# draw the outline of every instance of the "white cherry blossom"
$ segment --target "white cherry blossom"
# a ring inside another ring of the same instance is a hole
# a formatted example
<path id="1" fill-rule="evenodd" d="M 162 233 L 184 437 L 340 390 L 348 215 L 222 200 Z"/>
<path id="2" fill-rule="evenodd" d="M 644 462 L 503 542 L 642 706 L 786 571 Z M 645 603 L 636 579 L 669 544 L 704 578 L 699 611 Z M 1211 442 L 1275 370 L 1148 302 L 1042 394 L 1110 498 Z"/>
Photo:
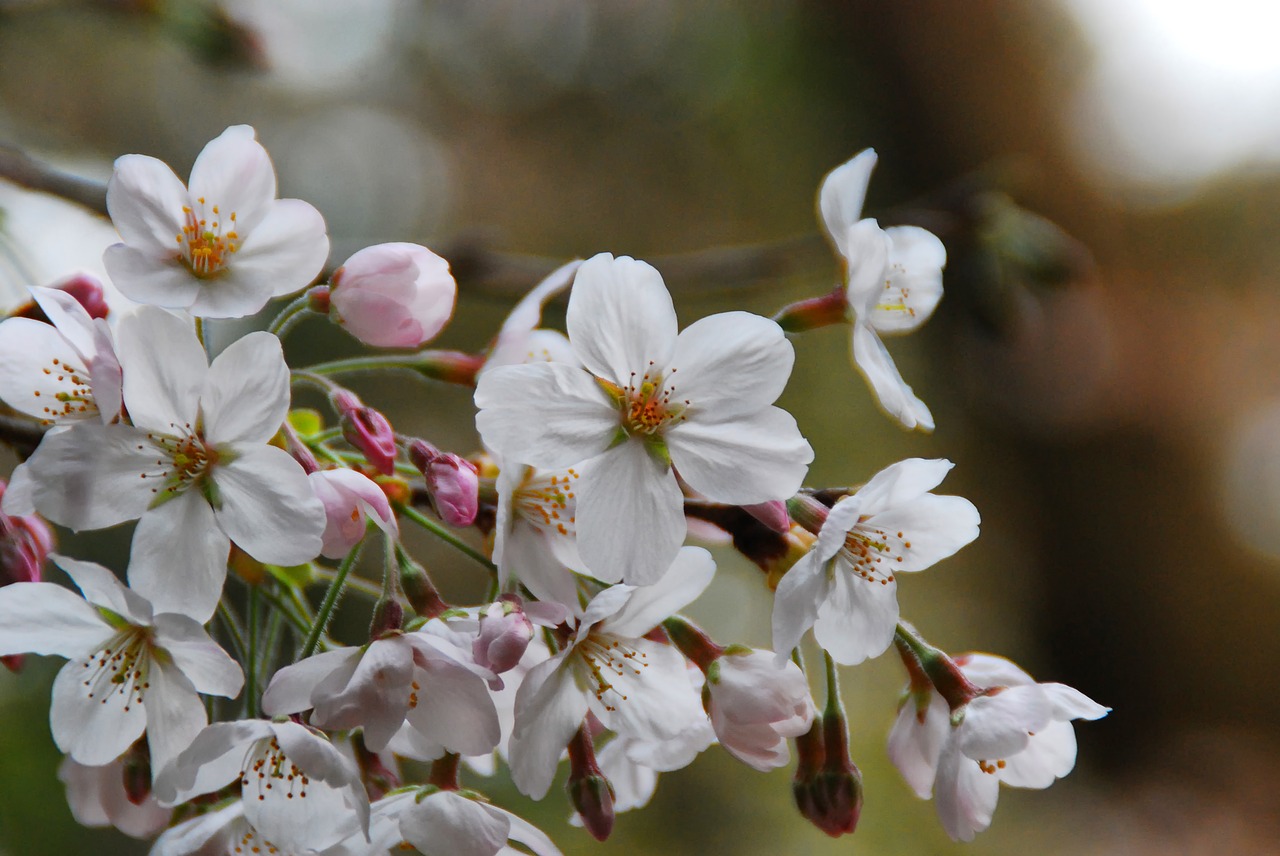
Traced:
<path id="1" fill-rule="evenodd" d="M 1056 683 L 1037 684 L 1026 672 L 1004 658 L 983 654 L 969 654 L 954 658 L 966 678 L 985 692 L 953 712 L 935 689 L 919 697 L 908 693 L 889 737 L 890 757 L 914 791 L 924 799 L 932 792 L 943 827 L 954 840 L 968 841 L 989 825 L 997 802 L 1000 782 L 1015 787 L 1044 789 L 1074 769 L 1076 742 L 1072 721 L 1077 719 L 1096 720 L 1110 711 L 1071 687 Z"/>
<path id="2" fill-rule="evenodd" d="M 58 777 L 65 785 L 68 805 L 75 820 L 83 826 L 94 828 L 110 826 L 131 837 L 139 839 L 149 839 L 168 826 L 172 813 L 171 809 L 160 806 L 150 794 L 137 804 L 131 802 L 124 785 L 124 765 L 119 759 L 102 766 L 84 766 L 69 756 L 64 758 L 58 769 Z"/>
<path id="3" fill-rule="evenodd" d="M 868 182 L 878 156 L 869 148 L 824 177 L 819 193 L 821 219 L 847 269 L 845 297 L 853 328 L 852 352 L 855 365 L 868 381 L 881 406 L 906 428 L 934 429 L 932 413 L 903 380 L 879 336 L 910 332 L 927 320 L 942 296 L 942 271 L 946 261 L 946 249 L 935 235 L 914 225 L 881 229 L 875 220 L 860 218 Z"/>
<path id="4" fill-rule="evenodd" d="M 21 514 L 35 509 L 51 521 L 77 529 L 98 529 L 137 518 L 128 577 L 133 587 L 164 611 L 183 611 L 203 621 L 211 617 L 221 593 L 231 540 L 257 560 L 288 566 L 307 561 L 319 554 L 327 517 L 302 468 L 286 451 L 268 444 L 282 423 L 289 405 L 289 373 L 277 338 L 267 333 L 251 333 L 232 344 L 210 364 L 189 325 L 161 309 L 145 306 L 119 323 L 118 350 L 124 370 L 123 398 L 133 425 L 81 421 L 67 430 L 46 435 L 34 455 L 15 472 L 14 486 L 4 497 L 4 508 Z"/>
<path id="5" fill-rule="evenodd" d="M 457 289 L 447 261 L 425 247 L 415 244 L 397 242 L 369 246 L 353 254 L 333 275 L 330 293 L 330 317 L 367 345 L 388 348 L 416 348 L 434 338 L 452 317 Z"/>
<path id="6" fill-rule="evenodd" d="M 656 740 L 672 739 L 705 718 L 700 699 L 689 680 L 685 659 L 674 648 L 642 637 L 663 621 L 698 597 L 710 582 L 716 568 L 709 554 L 701 548 L 683 547 L 666 574 L 650 586 L 639 588 L 619 584 L 602 591 L 588 604 L 575 633 L 560 652 L 532 669 L 525 677 L 516 699 L 515 722 L 509 745 L 512 778 L 520 790 L 538 800 L 547 792 L 563 751 L 590 710 L 607 728 L 624 736 Z"/>
<path id="7" fill-rule="evenodd" d="M 696 491 L 717 502 L 750 504 L 791 497 L 801 484 L 814 454 L 788 413 L 771 405 L 786 386 L 795 352 L 776 322 L 741 311 L 705 317 L 679 333 L 672 300 L 658 272 L 644 262 L 601 254 L 583 263 L 576 275 L 567 313 L 568 336 L 582 367 L 554 362 L 498 367 L 482 375 L 476 389 L 477 426 L 485 442 L 507 462 L 558 470 L 592 459 L 591 472 L 578 489 L 578 550 L 589 571 L 596 576 L 646 586 L 664 573 L 686 535 L 683 495 L 676 473 Z"/>
<path id="8" fill-rule="evenodd" d="M 493 559 L 499 570 L 499 585 L 505 587 L 514 576 L 538 598 L 561 603 L 575 613 L 581 613 L 573 570 L 585 571 L 585 565 L 577 549 L 577 493 L 581 477 L 580 467 L 550 472 L 525 465 L 512 464 L 501 467 L 496 482 L 498 498 Z"/>
<path id="9" fill-rule="evenodd" d="M 145 732 L 155 772 L 187 746 L 208 720 L 199 693 L 235 698 L 244 680 L 239 666 L 211 639 L 195 618 L 180 612 L 156 612 L 149 601 L 122 585 L 113 573 L 99 565 L 54 554 L 53 558 L 80 588 L 83 598 L 52 582 L 17 583 L 0 589 L 0 655 L 20 653 L 51 654 L 68 658 L 54 682 L 49 720 L 56 745 L 80 764 L 96 767 L 112 763 Z"/>
<path id="10" fill-rule="evenodd" d="M 30 288 L 31 295 L 52 323 L 48 324 L 25 318 L 11 318 L 0 324 L 0 398 L 15 409 L 52 425 L 65 424 L 83 419 L 95 419 L 104 423 L 110 422 L 119 414 L 121 405 L 121 371 L 106 319 L 93 319 L 71 294 L 57 288 Z"/>
<path id="11" fill-rule="evenodd" d="M 316 278 L 328 256 L 329 244 L 321 214 L 308 203 L 294 199 L 276 199 L 276 176 L 270 159 L 249 125 L 231 126 L 206 146 L 193 165 L 188 188 L 163 161 L 136 153 L 118 158 L 107 191 L 107 207 L 123 241 L 108 248 L 102 260 L 114 284 L 124 295 L 137 302 L 185 310 L 196 316 L 215 318 L 242 317 L 259 311 L 270 299 L 296 292 Z"/>
<path id="12" fill-rule="evenodd" d="M 980 518 L 976 508 L 965 498 L 930 494 L 954 464 L 945 460 L 908 459 L 884 469 L 856 492 L 840 500 L 829 512 L 813 548 L 783 576 L 776 592 L 772 620 L 774 645 L 779 660 L 786 658 L 811 626 L 818 642 L 839 664 L 854 665 L 885 651 L 891 642 L 899 614 L 896 592 L 897 574 L 922 571 L 977 538 Z"/>
<path id="13" fill-rule="evenodd" d="M 712 663 L 707 672 L 710 720 L 720 744 L 732 755 L 757 770 L 765 771 L 786 765 L 790 758 L 788 740 L 808 732 L 816 712 L 805 675 L 794 662 L 787 660 L 779 663 L 771 651 L 730 647 L 725 654 Z"/>
<path id="14" fill-rule="evenodd" d="M 341 467 L 313 472 L 308 475 L 313 491 L 325 508 L 326 524 L 322 537 L 321 555 L 330 558 L 343 558 L 366 534 L 366 520 L 372 521 L 387 533 L 396 534 L 398 526 L 385 492 L 372 479 L 357 470 Z"/>
<path id="15" fill-rule="evenodd" d="M 161 805 L 177 805 L 199 795 L 217 791 L 239 779 L 244 817 L 258 836 L 287 851 L 327 848 L 349 835 L 355 823 L 367 841 L 370 804 L 355 763 L 324 738 L 298 723 L 245 720 L 210 724 L 156 778 L 154 793 Z"/>

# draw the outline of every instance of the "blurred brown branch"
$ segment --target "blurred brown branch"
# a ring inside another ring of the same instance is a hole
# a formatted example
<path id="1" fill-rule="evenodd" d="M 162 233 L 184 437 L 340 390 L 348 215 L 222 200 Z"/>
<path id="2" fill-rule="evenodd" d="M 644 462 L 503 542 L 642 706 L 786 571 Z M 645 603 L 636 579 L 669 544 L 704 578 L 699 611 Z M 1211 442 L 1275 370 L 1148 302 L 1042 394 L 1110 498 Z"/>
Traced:
<path id="1" fill-rule="evenodd" d="M 28 189 L 48 193 L 78 204 L 104 217 L 108 216 L 106 204 L 106 185 L 58 170 L 11 146 L 0 145 L 0 177 Z"/>

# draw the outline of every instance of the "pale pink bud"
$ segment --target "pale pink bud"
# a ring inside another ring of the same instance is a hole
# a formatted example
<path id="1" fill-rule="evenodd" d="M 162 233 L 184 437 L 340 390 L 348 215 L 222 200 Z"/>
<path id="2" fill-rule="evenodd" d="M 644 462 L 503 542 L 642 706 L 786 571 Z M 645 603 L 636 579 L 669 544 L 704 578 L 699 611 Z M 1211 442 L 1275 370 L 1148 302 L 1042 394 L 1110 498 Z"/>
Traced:
<path id="1" fill-rule="evenodd" d="M 386 495 L 376 483 L 361 473 L 348 469 L 334 469 L 312 472 L 309 477 L 313 491 L 324 506 L 327 519 L 321 554 L 329 558 L 345 557 L 366 533 L 366 517 L 387 531 L 396 531 L 397 525 Z"/>
<path id="2" fill-rule="evenodd" d="M 84 308 L 91 318 L 104 318 L 108 315 L 109 309 L 105 299 L 103 285 L 97 277 L 87 273 L 81 273 L 73 275 L 53 284 L 51 287 L 69 293 Z"/>
<path id="3" fill-rule="evenodd" d="M 785 534 L 790 530 L 791 520 L 788 514 L 786 503 L 780 500 L 776 500 L 763 503 L 742 506 L 743 510 L 775 532 Z"/>
<path id="4" fill-rule="evenodd" d="M 477 664 L 485 667 L 496 673 L 503 673 L 517 666 L 533 636 L 533 624 L 525 614 L 519 600 L 501 600 L 490 604 L 479 616 L 479 632 L 473 643 L 473 656 Z"/>
<path id="5" fill-rule="evenodd" d="M 44 564 L 54 545 L 53 535 L 46 522 L 37 515 L 10 516 L 0 512 L 0 586 L 18 582 L 35 582 L 40 581 Z M 0 499 L 2 499 L 6 488 L 6 482 L 0 478 Z"/>
<path id="6" fill-rule="evenodd" d="M 710 717 L 718 739 L 728 752 L 758 770 L 765 771 L 785 765 L 789 759 L 787 740 L 805 734 L 812 724 L 815 712 L 805 675 L 792 661 L 785 661 L 780 666 L 772 652 L 731 647 L 706 670 Z"/>
<path id="7" fill-rule="evenodd" d="M 385 243 L 362 249 L 349 258 L 333 276 L 330 295 L 330 317 L 363 342 L 376 347 L 405 348 L 418 347 L 436 336 L 452 316 L 456 295 L 456 283 L 449 270 L 448 262 L 425 247 L 408 243 Z"/>
<path id="8" fill-rule="evenodd" d="M 458 455 L 441 451 L 422 440 L 415 440 L 408 448 L 410 460 L 423 474 L 436 511 L 442 519 L 451 526 L 462 527 L 470 526 L 475 520 L 479 505 L 479 481 L 477 467 L 466 459 Z"/>
<path id="9" fill-rule="evenodd" d="M 345 439 L 362 453 L 373 468 L 384 475 L 392 475 L 398 450 L 393 429 L 386 417 L 378 411 L 362 404 L 359 398 L 347 390 L 340 390 L 332 395 L 331 400 L 335 408 L 340 414 L 340 425 Z"/>

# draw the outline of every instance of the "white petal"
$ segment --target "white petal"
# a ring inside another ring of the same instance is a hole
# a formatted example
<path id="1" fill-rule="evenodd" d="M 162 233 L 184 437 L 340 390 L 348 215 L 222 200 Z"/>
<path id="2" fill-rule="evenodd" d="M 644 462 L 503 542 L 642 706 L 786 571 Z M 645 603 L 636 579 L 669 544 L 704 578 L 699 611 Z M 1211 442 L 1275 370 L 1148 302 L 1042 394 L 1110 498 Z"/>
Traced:
<path id="1" fill-rule="evenodd" d="M 609 683 L 608 688 L 593 685 L 594 675 L 580 653 L 574 659 L 580 685 L 594 687 L 587 699 L 590 708 L 606 727 L 625 736 L 657 740 L 674 738 L 705 717 L 700 696 L 688 680 L 686 661 L 675 648 L 646 639 L 619 639 L 609 634 L 598 634 L 603 644 L 620 643 L 607 663 L 600 662 L 601 673 Z M 629 648 L 634 655 L 624 658 L 615 653 Z M 580 644 L 575 652 L 584 650 Z"/>
<path id="2" fill-rule="evenodd" d="M 852 339 L 852 352 L 855 366 L 868 382 L 880 406 L 905 428 L 932 431 L 934 426 L 932 415 L 927 407 L 914 393 L 902 378 L 881 340 L 869 325 L 855 322 Z"/>
<path id="3" fill-rule="evenodd" d="M 635 589 L 623 608 L 602 623 L 601 630 L 622 637 L 640 637 L 697 599 L 709 585 L 716 571 L 716 565 L 709 552 L 700 547 L 682 547 L 666 573 L 652 584 Z"/>
<path id="4" fill-rule="evenodd" d="M 355 667 L 348 675 L 345 669 L 336 669 L 316 685 L 312 695 L 315 710 L 312 717 L 312 724 L 331 730 L 348 730 L 363 725 L 368 748 L 379 753 L 403 723 L 410 701 L 410 685 L 413 678 L 413 655 L 411 646 L 397 640 L 375 640 L 354 663 Z"/>
<path id="5" fill-rule="evenodd" d="M 59 554 L 50 554 L 50 558 L 64 570 L 82 592 L 86 600 L 95 606 L 105 607 L 135 625 L 141 626 L 151 624 L 153 611 L 151 605 L 142 597 L 126 588 L 111 570 L 95 563 L 78 560 Z"/>
<path id="6" fill-rule="evenodd" d="M 889 239 L 874 219 L 863 219 L 850 227 L 846 234 L 848 253 L 848 277 L 845 294 L 847 304 L 853 315 L 856 323 L 869 322 L 872 311 L 889 281 L 888 273 Z"/>
<path id="7" fill-rule="evenodd" d="M 1026 747 L 1030 734 L 1041 732 L 1052 719 L 1052 704 L 1040 685 L 1024 685 L 1004 689 L 992 695 L 979 697 L 968 703 L 963 722 L 958 726 L 955 740 L 964 754 L 975 760 L 996 760 L 1011 756 Z"/>
<path id="8" fill-rule="evenodd" d="M 1046 788 L 1059 778 L 1069 774 L 1074 767 L 1077 753 L 1077 745 L 1073 726 L 1067 721 L 1054 721 L 1033 737 L 1025 749 L 1005 759 L 1005 766 L 998 770 L 999 780 L 1006 784 L 1017 787 L 1040 789 Z"/>
<path id="9" fill-rule="evenodd" d="M 901 705 L 888 739 L 887 754 L 910 788 L 922 799 L 928 799 L 933 791 L 934 777 L 944 743 L 951 730 L 949 721 L 950 711 L 944 699 L 935 692 L 931 692 L 928 706 L 921 722 L 914 697 L 908 696 Z"/>
<path id="10" fill-rule="evenodd" d="M 946 249 L 935 235 L 921 228 L 912 226 L 899 226 L 884 230 L 890 241 L 888 260 L 888 283 L 867 318 L 880 333 L 894 334 L 907 332 L 921 325 L 931 316 L 943 293 L 942 272 L 946 259 Z"/>
<path id="11" fill-rule="evenodd" d="M 124 373 L 123 394 L 132 422 L 138 427 L 169 435 L 176 435 L 194 430 L 198 412 L 199 394 L 207 372 L 206 355 L 190 324 L 158 308 L 145 306 L 121 320 L 118 329 L 118 354 Z M 178 431 L 185 425 L 186 431 Z"/>
<path id="12" fill-rule="evenodd" d="M 190 745 L 207 723 L 207 715 L 204 705 L 195 689 L 178 669 L 155 659 L 148 677 L 150 686 L 146 693 L 147 736 L 154 773 L 161 770 Z"/>
<path id="13" fill-rule="evenodd" d="M 509 839 L 523 845 L 535 856 L 564 856 L 547 835 L 519 816 L 500 808 L 494 808 L 508 817 L 510 825 Z M 518 851 L 508 850 L 507 853 L 517 854 Z"/>
<path id="14" fill-rule="evenodd" d="M 274 674 L 262 698 L 262 707 L 265 712 L 272 715 L 297 713 L 313 707 L 312 694 L 317 685 L 333 672 L 349 665 L 354 672 L 354 662 L 361 657 L 361 648 L 352 647 L 333 650 L 316 654 L 279 670 Z"/>
<path id="15" fill-rule="evenodd" d="M 223 220 L 223 231 L 233 228 L 246 235 L 253 230 L 276 195 L 276 177 L 269 157 L 262 145 L 255 140 L 253 128 L 247 125 L 230 126 L 204 147 L 193 165 L 190 177 L 190 198 L 198 203 L 202 200 L 209 209 L 216 205 Z M 233 227 L 229 225 L 232 213 L 236 215 Z M 212 210 L 205 210 L 207 215 L 213 215 Z"/>
<path id="16" fill-rule="evenodd" d="M 649 803 L 656 789 L 659 774 L 654 769 L 632 761 L 627 755 L 625 750 L 629 744 L 639 742 L 629 738 L 617 737 L 598 751 L 597 760 L 601 771 L 608 780 L 614 791 L 613 809 L 616 813 L 643 807 Z M 569 821 L 575 826 L 582 826 L 581 817 L 577 815 Z"/>
<path id="17" fill-rule="evenodd" d="M 554 536 L 545 535 L 526 522 L 518 520 L 506 540 L 503 565 L 508 573 L 512 573 L 541 601 L 552 601 L 565 605 L 575 612 L 579 610 L 576 577 L 554 554 L 548 540 Z M 579 566 L 586 566 L 579 561 Z M 498 554 L 495 548 L 495 559 Z"/>
<path id="18" fill-rule="evenodd" d="M 249 828 L 243 816 L 243 804 L 238 800 L 220 809 L 193 817 L 174 826 L 160 835 L 149 852 L 149 856 L 222 856 L 233 846 L 240 843 L 241 830 Z"/>
<path id="19" fill-rule="evenodd" d="M 515 722 L 509 745 L 509 758 L 513 782 L 521 792 L 536 800 L 545 796 L 555 775 L 561 755 L 580 726 L 588 708 L 587 697 L 577 685 L 572 672 L 565 662 L 568 651 L 534 667 L 525 678 L 518 691 L 515 707 Z"/>
<path id="20" fill-rule="evenodd" d="M 871 516 L 907 503 L 926 493 L 939 485 L 955 464 L 945 459 L 930 459 L 910 458 L 893 464 L 880 471 L 856 492 L 856 496 L 863 505 L 859 514 Z"/>
<path id="21" fill-rule="evenodd" d="M 174 761 L 161 770 L 154 783 L 153 792 L 161 804 L 172 805 L 186 801 L 192 797 L 218 790 L 239 777 L 248 748 L 257 740 L 272 737 L 273 731 L 271 723 L 261 720 L 240 720 L 242 721 L 214 723 L 206 727 Z"/>
<path id="22" fill-rule="evenodd" d="M 122 370 L 115 351 L 113 336 L 105 319 L 95 319 L 94 327 L 95 355 L 90 371 L 90 380 L 101 421 L 105 424 L 112 422 L 121 411 L 123 399 L 123 381 Z"/>
<path id="23" fill-rule="evenodd" d="M 826 562 L 835 556 L 843 547 L 850 530 L 854 528 L 863 511 L 862 491 L 853 495 L 842 497 L 831 509 L 819 532 L 818 540 L 811 552 L 816 555 L 819 561 Z"/>
<path id="24" fill-rule="evenodd" d="M 182 233 L 183 211 L 188 199 L 186 189 L 170 168 L 159 159 L 130 153 L 117 159 L 107 189 L 106 204 L 114 225 L 126 243 L 152 253 L 165 252 L 176 253 L 176 237 Z"/>
<path id="25" fill-rule="evenodd" d="M 200 399 L 201 411 L 204 421 L 204 435 L 210 443 L 252 442 L 265 443 L 273 437 L 283 423 L 290 402 L 289 373 L 277 336 L 264 332 L 253 332 L 228 346 L 210 365 Z"/>
<path id="26" fill-rule="evenodd" d="M 155 644 L 168 653 L 174 664 L 200 693 L 232 698 L 238 695 L 243 684 L 243 675 L 240 665 L 219 646 L 196 620 L 181 614 L 163 613 L 155 617 Z"/>
<path id="27" fill-rule="evenodd" d="M 814 456 L 812 448 L 800 433 L 794 417 L 779 408 L 769 408 L 728 422 L 714 422 L 696 415 L 668 430 L 665 437 L 672 461 L 680 475 L 694 489 L 715 501 L 736 504 L 749 504 L 790 498 L 802 485 Z"/>
<path id="28" fill-rule="evenodd" d="M 623 256 L 615 259 L 605 252 L 583 262 L 575 278 L 566 315 L 566 325 L 575 353 L 589 372 L 624 387 L 631 383 L 633 371 L 638 376 L 653 367 L 662 372 L 669 366 L 677 335 L 677 321 L 671 297 L 659 273 L 647 263 Z"/>
<path id="29" fill-rule="evenodd" d="M 860 219 L 868 184 L 877 159 L 875 150 L 868 148 L 826 175 L 819 189 L 819 207 L 823 223 L 841 255 L 848 257 L 846 238 L 847 229 Z"/>
<path id="30" fill-rule="evenodd" d="M 829 578 L 824 564 L 812 551 L 803 557 L 784 574 L 776 589 L 771 621 L 773 645 L 778 660 L 787 658 L 817 618 L 819 607 L 828 597 Z"/>
<path id="31" fill-rule="evenodd" d="M 547 301 L 562 292 L 570 286 L 578 269 L 582 264 L 582 260 L 575 260 L 562 265 L 546 277 L 520 300 L 507 316 L 499 332 L 498 345 L 503 344 L 503 339 L 519 333 L 532 332 L 540 323 L 542 309 Z"/>
<path id="32" fill-rule="evenodd" d="M 114 634 L 94 608 L 69 590 L 53 583 L 21 582 L 0 587 L 0 656 L 27 653 L 68 657 L 82 657 L 99 648 Z"/>
<path id="33" fill-rule="evenodd" d="M 60 402 L 58 394 L 78 396 L 91 382 L 85 362 L 68 340 L 51 325 L 25 318 L 10 318 L 0 325 L 0 399 L 16 410 L 43 420 L 70 419 L 96 415 L 96 409 L 87 406 L 83 414 L 78 411 L 79 401 Z"/>
<path id="34" fill-rule="evenodd" d="M 200 280 L 200 286 L 185 309 L 192 315 L 204 318 L 217 319 L 239 318 L 254 314 L 263 308 L 270 299 L 269 287 L 271 283 L 265 276 L 256 275 L 240 266 L 224 269 L 213 278 Z"/>
<path id="35" fill-rule="evenodd" d="M 682 493 L 669 466 L 656 461 L 638 440 L 628 440 L 597 458 L 590 472 L 579 481 L 577 513 L 578 549 L 588 571 L 603 579 L 620 579 L 631 585 L 647 585 L 657 580 L 670 568 L 686 532 Z"/>
<path id="36" fill-rule="evenodd" d="M 208 502 L 198 489 L 189 489 L 143 514 L 134 532 L 128 576 L 131 587 L 150 601 L 158 612 L 183 613 L 201 622 L 208 621 L 215 611 L 222 592 L 227 570 L 229 540 L 216 523 L 215 515 Z"/>
<path id="37" fill-rule="evenodd" d="M 218 524 L 236 544 L 259 561 L 288 566 L 312 560 L 320 553 L 326 520 L 323 506 L 316 497 L 301 466 L 284 450 L 275 447 L 236 444 L 232 461 L 215 470 L 214 478 L 222 498 L 221 507 L 214 509 Z"/>
<path id="38" fill-rule="evenodd" d="M 1029 674 L 1008 659 L 994 655 L 982 653 L 965 653 L 954 658 L 967 679 L 984 689 L 999 686 L 1015 686 L 1037 683 Z"/>
<path id="39" fill-rule="evenodd" d="M 665 386 L 675 400 L 690 400 L 689 412 L 712 411 L 717 422 L 751 414 L 772 404 L 785 388 L 794 363 L 794 349 L 777 323 L 761 316 L 739 311 L 712 315 L 696 321 L 679 334 L 671 361 L 674 370 Z"/>
<path id="40" fill-rule="evenodd" d="M 417 703 L 408 713 L 408 721 L 427 738 L 442 745 L 450 751 L 465 755 L 476 755 L 492 752 L 501 738 L 501 727 L 485 681 L 456 664 L 441 660 L 419 657 L 414 675 L 420 686 Z"/>
<path id="41" fill-rule="evenodd" d="M 999 796 L 999 781 L 996 775 L 983 772 L 975 761 L 964 756 L 958 749 L 954 740 L 948 743 L 940 758 L 934 790 L 935 804 L 944 829 L 954 841 L 971 841 L 976 834 L 989 826 Z"/>
<path id="42" fill-rule="evenodd" d="M 620 425 L 618 409 L 588 373 L 577 367 L 554 363 L 499 367 L 480 376 L 475 395 L 477 428 L 485 444 L 498 452 L 508 465 L 523 463 L 550 469 L 563 469 L 600 454 L 613 442 Z"/>
<path id="43" fill-rule="evenodd" d="M 698 755 L 716 742 L 716 735 L 709 719 L 705 716 L 675 737 L 661 741 L 648 741 L 629 739 L 619 739 L 624 743 L 627 757 L 633 762 L 660 772 L 670 772 L 684 768 L 693 762 Z M 701 678 L 701 673 L 694 668 L 691 672 Z M 695 686 L 700 692 L 700 684 L 695 682 Z"/>
<path id="44" fill-rule="evenodd" d="M 1054 718 L 1058 720 L 1071 720 L 1075 719 L 1096 720 L 1105 716 L 1111 709 L 1099 704 L 1072 687 L 1058 683 L 1046 683 L 1039 686 L 1049 697 L 1053 707 Z"/>
<path id="45" fill-rule="evenodd" d="M 814 627 L 815 640 L 841 665 L 855 665 L 884 652 L 892 642 L 899 615 L 895 581 L 883 583 L 877 578 L 865 579 L 854 574 L 845 562 L 835 559 L 836 567 L 827 598 L 819 608 Z"/>
<path id="46" fill-rule="evenodd" d="M 142 430 L 122 425 L 105 426 L 85 420 L 65 430 L 47 433 L 32 456 L 18 470 L 29 483 L 34 509 L 49 520 L 76 530 L 104 528 L 139 517 L 153 498 L 148 481 L 140 478 L 141 473 L 155 470 L 156 451 Z M 11 504 L 22 495 L 13 485 L 19 482 L 17 473 L 5 497 L 4 509 L 8 514 L 22 513 Z"/>
<path id="47" fill-rule="evenodd" d="M 59 288 L 35 287 L 29 289 L 33 298 L 49 320 L 58 331 L 83 358 L 90 359 L 96 352 L 94 320 L 74 296 Z"/>
<path id="48" fill-rule="evenodd" d="M 115 244 L 106 249 L 103 256 L 103 265 L 112 282 L 124 296 L 139 303 L 176 309 L 188 308 L 200 292 L 201 282 L 182 263 L 176 254 L 157 255 L 125 244 Z"/>
<path id="49" fill-rule="evenodd" d="M 901 506 L 871 517 L 858 525 L 858 529 L 872 529 L 884 533 L 881 542 L 887 545 L 893 558 L 891 569 L 894 573 L 922 570 L 955 553 L 978 537 L 980 517 L 972 503 L 960 497 L 925 494 Z"/>
<path id="50" fill-rule="evenodd" d="M 505 814 L 492 807 L 450 791 L 440 791 L 407 808 L 401 815 L 400 828 L 404 840 L 425 856 L 493 856 L 506 844 L 511 823 Z"/>
<path id="51" fill-rule="evenodd" d="M 329 253 L 329 243 L 323 218 L 313 206 L 298 199 L 282 199 L 275 202 L 267 215 L 245 240 L 228 268 L 237 274 L 265 281 L 270 298 L 290 294 L 311 283 L 323 268 Z"/>
<path id="52" fill-rule="evenodd" d="M 353 809 L 362 830 L 367 831 L 369 820 L 369 803 L 356 766 L 325 739 L 316 736 L 304 727 L 290 721 L 270 725 L 287 760 L 298 767 L 307 778 L 303 783 L 277 779 L 278 786 L 266 791 L 245 787 L 246 817 L 263 836 L 282 848 L 323 849 L 349 834 Z M 287 798 L 291 790 L 296 798 Z"/>
<path id="53" fill-rule="evenodd" d="M 57 747 L 80 763 L 95 766 L 112 762 L 133 744 L 146 728 L 147 715 L 144 706 L 136 701 L 131 682 L 121 685 L 111 684 L 109 672 L 104 671 L 96 655 L 90 655 L 69 660 L 59 672 L 53 684 L 50 711 L 50 726 Z"/>

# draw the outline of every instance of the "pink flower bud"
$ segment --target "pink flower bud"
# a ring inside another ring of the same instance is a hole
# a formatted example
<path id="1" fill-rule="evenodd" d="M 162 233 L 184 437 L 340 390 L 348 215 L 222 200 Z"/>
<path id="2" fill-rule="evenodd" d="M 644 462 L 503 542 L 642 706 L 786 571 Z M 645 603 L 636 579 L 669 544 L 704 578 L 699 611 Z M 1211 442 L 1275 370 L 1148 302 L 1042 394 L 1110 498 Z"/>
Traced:
<path id="1" fill-rule="evenodd" d="M 418 347 L 436 336 L 452 316 L 457 288 L 446 261 L 423 246 L 407 243 L 388 243 L 368 247 L 352 255 L 333 276 L 330 297 L 330 317 L 362 342 L 376 347 L 403 348 Z"/>
<path id="2" fill-rule="evenodd" d="M 104 318 L 108 315 L 109 309 L 105 299 L 103 286 L 100 280 L 91 274 L 81 273 L 66 278 L 50 286 L 70 294 L 84 308 L 91 318 Z"/>
<path id="3" fill-rule="evenodd" d="M 822 718 L 816 718 L 809 733 L 795 738 L 800 759 L 792 785 L 795 802 L 802 816 L 832 838 L 855 832 L 863 801 L 861 773 L 848 756 L 847 727 L 841 715 L 829 715 Z"/>
<path id="4" fill-rule="evenodd" d="M 415 440 L 409 446 L 409 459 L 423 474 L 436 511 L 442 519 L 451 526 L 462 527 L 469 526 L 475 521 L 479 506 L 479 480 L 477 468 L 468 460 L 458 455 L 441 451 L 422 440 Z"/>
<path id="5" fill-rule="evenodd" d="M 370 519 L 385 530 L 393 532 L 398 528 L 388 500 L 379 485 L 358 471 L 347 469 L 313 471 L 308 477 L 314 492 L 325 508 L 327 518 L 321 554 L 329 558 L 342 558 L 364 537 L 366 529 L 365 520 Z"/>
<path id="6" fill-rule="evenodd" d="M 392 475 L 398 450 L 396 444 L 394 430 L 385 416 L 378 411 L 362 404 L 358 397 L 346 390 L 338 390 L 330 399 L 340 415 L 340 425 L 345 439 L 362 453 L 373 468 L 383 475 Z"/>
<path id="7" fill-rule="evenodd" d="M 787 533 L 791 526 L 791 520 L 788 514 L 786 503 L 780 500 L 743 506 L 743 510 L 775 532 L 781 534 Z"/>
<path id="8" fill-rule="evenodd" d="M 615 819 L 613 787 L 601 770 L 595 758 L 593 744 L 587 728 L 582 726 L 567 747 L 570 761 L 570 774 L 565 786 L 572 805 L 582 819 L 584 828 L 599 841 L 605 841 L 611 833 Z"/>
<path id="9" fill-rule="evenodd" d="M 773 652 L 730 647 L 706 672 L 709 701 L 708 710 L 716 735 L 725 749 L 740 760 L 758 770 L 765 771 L 785 765 L 789 759 L 787 740 L 808 732 L 813 721 L 815 712 L 805 674 L 790 660 L 779 665 Z"/>
<path id="10" fill-rule="evenodd" d="M 10 516 L 0 512 L 0 586 L 18 582 L 35 582 L 40 581 L 44 564 L 54 545 L 53 535 L 45 521 L 36 515 Z M 4 495 L 7 484 L 0 478 L 0 500 Z"/>
<path id="11" fill-rule="evenodd" d="M 533 624 L 525 614 L 519 599 L 498 601 L 491 604 L 480 614 L 478 635 L 473 643 L 473 656 L 476 663 L 496 673 L 503 673 L 515 667 L 522 657 L 533 636 Z"/>

